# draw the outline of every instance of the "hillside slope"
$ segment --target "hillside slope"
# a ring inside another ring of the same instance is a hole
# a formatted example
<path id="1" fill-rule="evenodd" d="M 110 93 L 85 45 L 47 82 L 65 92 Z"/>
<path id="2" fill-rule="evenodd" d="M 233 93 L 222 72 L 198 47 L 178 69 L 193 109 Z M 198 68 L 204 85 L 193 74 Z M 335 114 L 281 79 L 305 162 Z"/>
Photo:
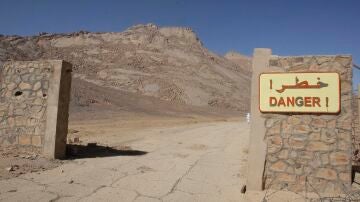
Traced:
<path id="1" fill-rule="evenodd" d="M 152 24 L 134 26 L 123 32 L 113 33 L 100 33 L 80 32 L 68 34 L 48 34 L 44 33 L 38 36 L 29 37 L 7 36 L 0 36 L 0 64 L 6 60 L 64 59 L 72 63 L 74 72 L 74 82 L 82 80 L 100 87 L 111 88 L 118 91 L 153 97 L 170 102 L 203 107 L 207 106 L 244 112 L 249 110 L 250 82 L 250 68 L 248 63 L 235 63 L 213 53 L 204 48 L 196 35 L 192 30 L 187 28 L 169 27 L 160 28 Z"/>

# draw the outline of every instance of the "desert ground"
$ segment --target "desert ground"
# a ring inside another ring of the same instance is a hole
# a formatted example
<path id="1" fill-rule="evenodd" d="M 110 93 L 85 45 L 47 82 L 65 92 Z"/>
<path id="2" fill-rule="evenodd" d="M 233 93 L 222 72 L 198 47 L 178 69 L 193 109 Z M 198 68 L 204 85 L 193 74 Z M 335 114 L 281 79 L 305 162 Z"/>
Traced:
<path id="1" fill-rule="evenodd" d="M 241 189 L 245 182 L 249 126 L 242 117 L 226 116 L 207 116 L 196 114 L 182 117 L 178 116 L 164 116 L 135 113 L 109 114 L 98 117 L 88 112 L 89 118 L 80 120 L 74 115 L 69 127 L 70 153 L 70 159 L 64 160 L 60 163 L 48 162 L 43 165 L 45 171 L 37 170 L 12 178 L 8 176 L 0 181 L 0 201 L 6 201 L 169 201 L 238 201 L 242 198 Z"/>

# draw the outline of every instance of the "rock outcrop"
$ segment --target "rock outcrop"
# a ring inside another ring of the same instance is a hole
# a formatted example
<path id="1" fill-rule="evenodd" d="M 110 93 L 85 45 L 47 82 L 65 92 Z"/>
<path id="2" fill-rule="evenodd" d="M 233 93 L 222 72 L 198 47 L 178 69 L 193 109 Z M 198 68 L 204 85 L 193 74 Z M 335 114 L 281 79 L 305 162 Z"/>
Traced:
<path id="1" fill-rule="evenodd" d="M 244 55 L 242 55 L 236 52 L 232 51 L 230 51 L 224 55 L 224 57 L 233 62 L 241 68 L 242 68 L 246 71 L 247 71 L 251 72 L 252 58 Z"/>

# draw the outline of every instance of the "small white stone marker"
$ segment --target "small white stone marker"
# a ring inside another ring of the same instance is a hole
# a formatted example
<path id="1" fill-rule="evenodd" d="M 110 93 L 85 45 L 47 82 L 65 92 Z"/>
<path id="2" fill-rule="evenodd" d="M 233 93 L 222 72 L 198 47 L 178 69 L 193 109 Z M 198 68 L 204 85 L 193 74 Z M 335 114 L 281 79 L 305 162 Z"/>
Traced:
<path id="1" fill-rule="evenodd" d="M 250 123 L 250 113 L 247 113 L 246 115 L 246 119 L 248 124 Z"/>

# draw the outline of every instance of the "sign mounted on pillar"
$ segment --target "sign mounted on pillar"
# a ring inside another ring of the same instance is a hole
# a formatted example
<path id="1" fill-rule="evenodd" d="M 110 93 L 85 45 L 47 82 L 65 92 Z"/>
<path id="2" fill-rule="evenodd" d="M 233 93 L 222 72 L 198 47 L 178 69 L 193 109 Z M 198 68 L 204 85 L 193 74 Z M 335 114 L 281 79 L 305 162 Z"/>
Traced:
<path id="1" fill-rule="evenodd" d="M 259 108 L 261 112 L 308 113 L 340 113 L 340 77 L 338 73 L 326 73 L 322 72 L 316 73 L 303 72 L 301 73 L 262 73 L 259 77 Z"/>

